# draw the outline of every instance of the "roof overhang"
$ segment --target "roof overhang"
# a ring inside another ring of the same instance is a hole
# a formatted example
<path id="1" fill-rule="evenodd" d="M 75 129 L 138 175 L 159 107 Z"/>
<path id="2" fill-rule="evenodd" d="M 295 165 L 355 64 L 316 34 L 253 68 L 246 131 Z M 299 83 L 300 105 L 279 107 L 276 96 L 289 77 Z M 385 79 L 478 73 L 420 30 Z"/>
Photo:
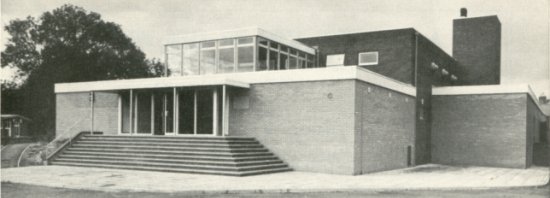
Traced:
<path id="1" fill-rule="evenodd" d="M 167 77 L 145 78 L 138 79 L 118 80 L 95 81 L 89 82 L 65 83 L 61 83 L 55 84 L 55 93 L 79 92 L 100 91 L 110 91 L 134 89 L 147 89 L 160 88 L 183 87 L 212 86 L 223 86 L 223 85 L 235 87 L 246 88 L 251 86 L 247 83 L 226 78 L 222 76 L 213 76 L 201 76 L 179 77 Z"/>
<path id="2" fill-rule="evenodd" d="M 0 118 L 5 119 L 16 118 L 20 118 L 24 120 L 30 121 L 31 119 L 28 118 L 24 116 L 16 114 L 2 114 L 1 116 L 0 114 Z"/>
<path id="3" fill-rule="evenodd" d="M 174 44 L 191 43 L 205 41 L 222 39 L 243 37 L 252 36 L 260 36 L 268 39 L 311 54 L 315 54 L 315 49 L 312 48 L 297 41 L 285 38 L 269 32 L 259 28 L 253 27 L 255 28 L 248 28 L 229 30 L 213 32 L 198 33 L 192 34 L 174 36 L 170 36 L 163 39 L 163 44 L 166 45 Z"/>
<path id="4" fill-rule="evenodd" d="M 245 88 L 249 88 L 251 84 L 272 83 L 302 82 L 311 81 L 344 80 L 358 80 L 382 87 L 414 97 L 416 96 L 416 87 L 384 76 L 363 68 L 354 66 L 337 66 L 339 67 L 318 68 L 291 70 L 265 71 L 205 75 L 191 76 L 166 77 L 148 78 L 124 80 L 116 80 L 72 83 L 59 83 L 55 85 L 55 93 L 99 91 L 120 90 L 180 87 L 205 86 L 211 86 L 224 85 Z"/>

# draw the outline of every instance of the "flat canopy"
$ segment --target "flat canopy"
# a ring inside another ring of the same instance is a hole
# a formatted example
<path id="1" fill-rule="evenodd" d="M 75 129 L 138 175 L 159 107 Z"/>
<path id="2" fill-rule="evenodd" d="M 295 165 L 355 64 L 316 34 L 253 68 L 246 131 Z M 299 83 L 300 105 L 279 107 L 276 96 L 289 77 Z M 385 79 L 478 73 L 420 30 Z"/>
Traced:
<path id="1" fill-rule="evenodd" d="M 0 115 L 0 117 L 3 119 L 8 119 L 21 118 L 21 119 L 30 121 L 30 119 L 24 116 L 16 114 L 4 114 Z"/>
<path id="2" fill-rule="evenodd" d="M 180 87 L 212 86 L 219 86 L 224 85 L 243 88 L 250 88 L 250 84 L 247 83 L 229 79 L 224 77 L 214 76 L 187 76 L 183 77 L 166 77 L 148 78 L 117 80 L 94 81 L 90 82 L 64 83 L 55 84 L 55 93 L 77 92 L 100 91 L 110 91 L 119 90 L 138 89 L 163 88 Z"/>

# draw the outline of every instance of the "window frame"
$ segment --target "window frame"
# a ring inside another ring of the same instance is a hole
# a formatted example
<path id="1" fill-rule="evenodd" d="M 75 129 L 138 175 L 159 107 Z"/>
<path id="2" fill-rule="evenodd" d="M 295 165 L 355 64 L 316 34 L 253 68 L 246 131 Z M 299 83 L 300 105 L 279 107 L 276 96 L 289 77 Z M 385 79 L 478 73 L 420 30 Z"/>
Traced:
<path id="1" fill-rule="evenodd" d="M 378 65 L 380 61 L 379 58 L 379 52 L 377 51 L 371 51 L 367 52 L 362 52 L 358 54 L 358 65 L 361 66 Z M 361 62 L 361 55 L 363 55 L 364 54 L 375 54 L 376 56 L 376 62 L 362 63 Z"/>
<path id="2" fill-rule="evenodd" d="M 345 60 L 345 56 L 346 54 L 344 53 L 342 54 L 327 54 L 326 57 L 325 64 L 327 67 L 332 66 L 344 66 Z M 329 66 L 329 56 L 331 57 L 342 56 L 342 60 L 341 64 L 330 64 Z"/>

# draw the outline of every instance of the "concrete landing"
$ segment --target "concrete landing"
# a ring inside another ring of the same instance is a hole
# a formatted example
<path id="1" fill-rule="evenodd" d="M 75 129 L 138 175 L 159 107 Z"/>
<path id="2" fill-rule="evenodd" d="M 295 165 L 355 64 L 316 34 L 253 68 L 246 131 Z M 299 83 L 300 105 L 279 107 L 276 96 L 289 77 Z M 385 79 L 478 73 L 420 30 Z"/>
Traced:
<path id="1" fill-rule="evenodd" d="M 5 169 L 1 170 L 1 182 L 8 182 L 77 189 L 83 189 L 109 191 L 134 191 L 167 192 L 223 193 L 252 192 L 320 192 L 343 191 L 394 190 L 445 189 L 470 189 L 539 186 L 544 185 L 549 181 L 550 171 L 549 167 L 534 167 L 527 169 L 490 168 L 486 167 L 459 167 L 435 165 L 423 165 L 412 168 L 389 171 L 357 176 L 353 176 L 300 172 L 288 172 L 245 177 L 238 177 L 173 173 L 93 168 L 54 166 L 40 166 Z"/>

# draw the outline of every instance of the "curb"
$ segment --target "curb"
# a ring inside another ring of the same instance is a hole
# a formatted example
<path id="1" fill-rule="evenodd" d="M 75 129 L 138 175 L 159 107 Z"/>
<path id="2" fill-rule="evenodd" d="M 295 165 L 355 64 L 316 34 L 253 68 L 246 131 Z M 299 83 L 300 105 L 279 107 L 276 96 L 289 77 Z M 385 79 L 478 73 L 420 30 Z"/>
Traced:
<path id="1" fill-rule="evenodd" d="M 344 192 L 382 192 L 405 191 L 457 191 L 480 190 L 493 190 L 518 189 L 539 188 L 548 186 L 548 183 L 540 185 L 520 186 L 504 186 L 482 187 L 450 187 L 434 188 L 430 187 L 408 188 L 374 188 L 370 189 L 366 188 L 349 188 L 327 189 L 320 188 L 300 189 L 254 189 L 232 190 L 187 190 L 179 191 L 157 190 L 135 189 L 116 189 L 96 187 L 87 188 L 66 186 L 42 185 L 23 183 L 8 181 L 2 181 L 2 183 L 6 182 L 54 188 L 61 188 L 77 190 L 88 190 L 106 192 L 133 192 L 140 193 L 138 192 L 157 193 L 176 193 L 192 195 L 210 195 L 233 194 L 276 194 L 299 193 L 321 193 Z"/>

